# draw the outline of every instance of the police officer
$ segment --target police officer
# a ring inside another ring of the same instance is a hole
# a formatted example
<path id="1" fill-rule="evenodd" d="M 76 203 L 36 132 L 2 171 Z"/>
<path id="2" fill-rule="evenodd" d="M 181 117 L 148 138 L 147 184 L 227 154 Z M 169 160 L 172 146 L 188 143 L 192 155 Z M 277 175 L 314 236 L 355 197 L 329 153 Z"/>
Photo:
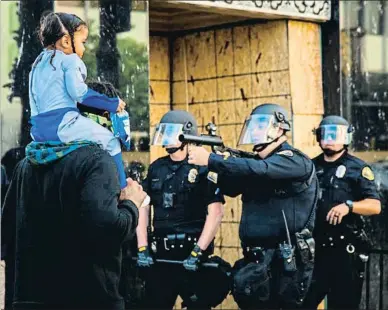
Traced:
<path id="1" fill-rule="evenodd" d="M 287 143 L 286 132 L 290 131 L 290 122 L 285 109 L 276 104 L 264 104 L 256 107 L 244 124 L 239 141 L 240 145 L 249 144 L 254 145 L 253 149 L 258 158 L 239 158 L 210 154 L 206 149 L 199 147 L 191 147 L 189 151 L 189 163 L 208 167 L 210 171 L 217 173 L 217 182 L 224 194 L 231 196 L 242 194 L 243 209 L 240 225 L 240 237 L 244 255 L 244 259 L 236 262 L 235 266 L 233 296 L 241 309 L 276 308 L 298 308 L 302 303 L 311 281 L 314 257 L 314 242 L 311 232 L 314 226 L 315 210 L 318 193 L 318 182 L 316 178 L 312 161 L 304 154 Z"/>
<path id="2" fill-rule="evenodd" d="M 363 229 L 362 215 L 372 215 L 379 214 L 381 210 L 379 198 L 374 181 L 374 175 L 370 167 L 363 161 L 349 154 L 348 149 L 351 139 L 353 129 L 344 118 L 337 116 L 327 116 L 321 122 L 316 132 L 316 136 L 323 153 L 314 159 L 318 178 L 320 183 L 320 197 L 317 210 L 316 227 L 314 233 L 317 245 L 316 256 L 316 262 L 313 279 L 313 283 L 305 302 L 306 308 L 316 308 L 327 294 L 328 300 L 328 307 L 332 309 L 358 309 L 361 297 L 365 265 L 367 259 L 368 239 Z"/>
<path id="3" fill-rule="evenodd" d="M 148 232 L 150 207 L 141 208 L 137 232 L 138 246 L 138 266 L 143 267 L 152 267 L 147 270 L 145 299 L 147 308 L 154 309 L 159 308 L 172 309 L 179 294 L 183 300 L 184 306 L 191 308 L 209 308 L 218 304 L 225 298 L 229 291 L 228 285 L 218 297 L 210 295 L 214 300 L 205 300 L 205 293 L 201 296 L 196 289 L 212 283 L 214 290 L 226 283 L 213 283 L 209 272 L 214 272 L 208 268 L 201 268 L 201 264 L 213 251 L 213 241 L 221 222 L 223 214 L 223 206 L 224 200 L 217 186 L 212 182 L 207 169 L 187 162 L 187 145 L 181 144 L 178 139 L 179 135 L 183 133 L 197 135 L 197 124 L 195 119 L 189 112 L 176 110 L 165 114 L 156 128 L 152 144 L 164 147 L 168 155 L 157 160 L 150 165 L 143 187 L 150 197 L 153 208 L 153 231 L 151 240 L 149 240 Z M 183 261 L 183 266 L 156 262 L 155 259 Z"/>

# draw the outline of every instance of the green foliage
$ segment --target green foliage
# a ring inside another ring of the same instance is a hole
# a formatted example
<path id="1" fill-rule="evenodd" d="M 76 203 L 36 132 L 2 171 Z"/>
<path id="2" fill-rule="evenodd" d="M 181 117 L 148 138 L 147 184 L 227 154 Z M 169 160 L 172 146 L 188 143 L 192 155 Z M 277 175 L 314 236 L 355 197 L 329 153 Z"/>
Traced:
<path id="1" fill-rule="evenodd" d="M 139 43 L 130 38 L 117 39 L 117 47 L 120 53 L 119 66 L 119 89 L 122 95 L 123 99 L 127 104 L 127 110 L 131 117 L 131 127 L 133 131 L 149 131 L 148 78 L 148 55 L 147 46 Z M 87 44 L 87 49 L 83 58 L 88 71 L 88 79 L 98 79 L 96 59 L 96 52 L 98 48 L 99 38 L 97 34 L 90 33 Z M 90 23 L 89 29 L 93 29 L 93 23 Z"/>

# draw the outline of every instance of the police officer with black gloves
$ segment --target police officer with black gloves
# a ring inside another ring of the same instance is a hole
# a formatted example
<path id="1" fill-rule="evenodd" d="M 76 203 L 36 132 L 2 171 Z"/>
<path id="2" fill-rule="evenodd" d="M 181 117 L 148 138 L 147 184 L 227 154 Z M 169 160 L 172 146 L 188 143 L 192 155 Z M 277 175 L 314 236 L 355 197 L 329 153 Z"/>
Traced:
<path id="1" fill-rule="evenodd" d="M 256 107 L 246 121 L 240 137 L 239 144 L 254 144 L 253 151 L 257 154 L 257 158 L 237 158 L 212 154 L 202 147 L 190 147 L 189 152 L 189 163 L 204 166 L 218 175 L 217 182 L 224 194 L 231 196 L 242 194 L 243 207 L 240 228 L 240 237 L 244 255 L 244 259 L 236 262 L 234 276 L 233 297 L 241 309 L 278 308 L 296 308 L 300 307 L 310 285 L 314 261 L 314 240 L 311 233 L 314 225 L 316 203 L 318 194 L 318 184 L 312 161 L 304 154 L 287 143 L 286 132 L 291 129 L 286 110 L 277 104 L 264 104 Z"/>
<path id="2" fill-rule="evenodd" d="M 217 306 L 226 296 L 230 290 L 227 283 L 215 283 L 211 268 L 201 268 L 201 262 L 205 261 L 209 255 L 213 253 L 213 241 L 222 220 L 224 199 L 219 189 L 210 179 L 207 168 L 187 163 L 187 145 L 181 144 L 178 139 L 179 135 L 183 133 L 197 135 L 197 124 L 195 119 L 189 112 L 176 110 L 165 114 L 156 128 L 152 144 L 162 146 L 166 149 L 168 156 L 160 158 L 150 165 L 147 177 L 143 184 L 144 189 L 150 197 L 153 208 L 153 229 L 151 241 L 147 229 L 149 222 L 150 206 L 141 209 L 137 231 L 138 247 L 138 266 L 143 267 L 152 267 L 147 270 L 146 285 L 146 308 L 155 309 L 172 309 L 179 294 L 183 300 L 183 305 L 189 308 L 199 308 L 204 309 Z M 183 261 L 183 266 L 174 264 L 158 263 L 156 259 Z M 226 264 L 218 258 L 220 264 Z M 208 294 L 211 290 L 214 294 Z"/>
<path id="3" fill-rule="evenodd" d="M 316 136 L 323 153 L 314 159 L 318 178 L 320 183 L 320 196 L 318 204 L 314 235 L 316 240 L 316 261 L 312 285 L 305 303 L 306 309 L 316 308 L 327 294 L 329 309 L 358 309 L 361 297 L 365 266 L 368 256 L 367 252 L 369 245 L 368 239 L 363 229 L 363 221 L 361 216 L 380 214 L 381 208 L 379 198 L 374 181 L 374 175 L 370 167 L 363 161 L 349 154 L 348 147 L 351 141 L 353 128 L 344 118 L 337 116 L 327 116 L 321 122 L 316 132 Z"/>

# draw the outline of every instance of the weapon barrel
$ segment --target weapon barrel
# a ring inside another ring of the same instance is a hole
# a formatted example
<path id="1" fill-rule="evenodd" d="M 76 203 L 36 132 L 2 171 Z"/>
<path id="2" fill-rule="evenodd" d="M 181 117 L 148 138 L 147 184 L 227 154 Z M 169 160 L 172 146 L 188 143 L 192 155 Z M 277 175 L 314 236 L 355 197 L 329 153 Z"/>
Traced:
<path id="1" fill-rule="evenodd" d="M 223 142 L 221 138 L 217 136 L 210 136 L 204 135 L 198 136 L 186 134 L 181 134 L 179 137 L 179 141 L 198 145 L 218 146 L 223 146 Z"/>

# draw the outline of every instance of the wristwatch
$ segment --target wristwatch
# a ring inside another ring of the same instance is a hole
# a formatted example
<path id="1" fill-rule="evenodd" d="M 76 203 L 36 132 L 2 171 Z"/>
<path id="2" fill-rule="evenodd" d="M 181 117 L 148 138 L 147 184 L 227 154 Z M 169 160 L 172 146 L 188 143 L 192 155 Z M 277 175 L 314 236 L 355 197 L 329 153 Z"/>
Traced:
<path id="1" fill-rule="evenodd" d="M 353 213 L 353 201 L 349 200 L 348 200 L 344 203 L 348 206 L 349 210 L 349 213 Z"/>

